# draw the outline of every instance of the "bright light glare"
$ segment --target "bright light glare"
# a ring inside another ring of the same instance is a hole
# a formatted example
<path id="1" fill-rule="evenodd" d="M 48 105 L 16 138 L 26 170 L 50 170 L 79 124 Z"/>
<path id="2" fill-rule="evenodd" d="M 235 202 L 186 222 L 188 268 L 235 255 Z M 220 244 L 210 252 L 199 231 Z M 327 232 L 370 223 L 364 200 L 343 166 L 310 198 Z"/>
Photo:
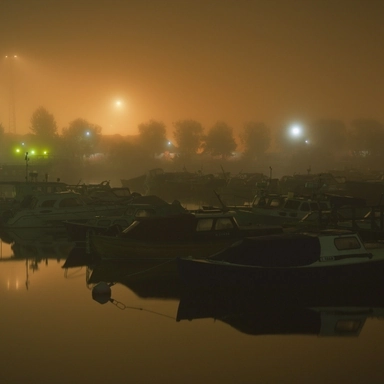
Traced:
<path id="1" fill-rule="evenodd" d="M 297 136 L 301 135 L 302 131 L 300 126 L 295 125 L 295 127 L 294 125 L 291 129 L 291 133 L 292 135 L 297 137 Z"/>
<path id="2" fill-rule="evenodd" d="M 122 101 L 120 100 L 116 100 L 115 104 L 117 108 L 118 106 L 118 108 L 122 107 Z"/>

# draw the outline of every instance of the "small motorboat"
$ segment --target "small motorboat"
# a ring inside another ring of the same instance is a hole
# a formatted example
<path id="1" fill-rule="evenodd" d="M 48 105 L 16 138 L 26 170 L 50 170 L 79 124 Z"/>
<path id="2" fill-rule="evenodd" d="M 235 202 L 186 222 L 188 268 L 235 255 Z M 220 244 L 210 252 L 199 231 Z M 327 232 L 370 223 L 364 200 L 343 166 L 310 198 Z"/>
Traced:
<path id="1" fill-rule="evenodd" d="M 207 258 L 178 257 L 178 270 L 182 281 L 189 287 L 240 286 L 250 286 L 265 285 L 286 289 L 292 286 L 299 286 L 301 290 L 308 286 L 324 286 L 328 284 L 350 284 L 384 282 L 384 243 L 364 243 L 358 234 L 343 230 L 324 230 L 318 233 L 288 233 L 245 238 L 235 243 L 231 246 Z"/>

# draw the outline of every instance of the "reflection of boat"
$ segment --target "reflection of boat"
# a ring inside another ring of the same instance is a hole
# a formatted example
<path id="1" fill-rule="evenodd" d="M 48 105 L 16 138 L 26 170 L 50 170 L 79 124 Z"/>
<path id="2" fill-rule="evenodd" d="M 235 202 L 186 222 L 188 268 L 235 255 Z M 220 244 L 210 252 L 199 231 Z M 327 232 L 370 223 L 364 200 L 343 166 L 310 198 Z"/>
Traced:
<path id="1" fill-rule="evenodd" d="M 54 259 L 61 260 L 65 260 L 68 256 L 68 255 L 74 247 L 75 243 L 66 239 L 53 239 L 55 238 L 43 240 L 26 242 L 14 242 L 11 246 L 15 258 L 20 259 L 31 259 L 44 260 L 49 258 Z"/>
<path id="2" fill-rule="evenodd" d="M 155 261 L 124 261 L 110 260 L 96 263 L 90 267 L 87 279 L 87 285 L 94 286 L 101 282 L 111 284 L 119 283 L 127 287 L 137 295 L 144 298 L 163 298 L 174 299 L 180 296 L 181 285 L 177 273 L 175 260 L 171 260 L 163 262 Z"/>
<path id="3" fill-rule="evenodd" d="M 189 291 L 182 294 L 177 313 L 177 321 L 210 318 L 218 320 L 231 326 L 241 332 L 252 335 L 272 335 L 293 334 L 327 336 L 358 336 L 368 318 L 384 318 L 384 299 L 373 292 L 364 296 L 337 292 L 333 295 L 319 295 L 300 301 L 300 295 L 294 298 L 285 295 L 279 296 L 270 295 L 260 296 L 260 292 L 254 291 L 249 292 L 219 291 Z"/>
<path id="4" fill-rule="evenodd" d="M 285 284 L 290 284 L 304 286 L 323 286 L 329 284 L 344 282 L 350 284 L 379 282 L 383 280 L 384 274 L 384 243 L 363 244 L 360 238 L 357 234 L 348 231 L 324 230 L 317 234 L 309 233 L 300 233 L 264 236 L 256 238 L 246 238 L 236 243 L 224 250 L 204 259 L 200 258 L 184 257 L 178 259 L 178 266 L 181 279 L 189 286 L 214 286 L 240 284 L 245 285 L 259 285 L 263 284 L 280 286 L 284 289 Z"/>
<path id="5" fill-rule="evenodd" d="M 240 227 L 232 214 L 220 213 L 191 214 L 187 213 L 168 217 L 155 217 L 140 221 L 135 221 L 132 225 L 116 236 L 90 236 L 90 243 L 93 250 L 103 258 L 148 259 L 166 259 L 175 258 L 181 255 L 192 255 L 200 257 L 207 256 L 230 245 L 235 241 L 246 236 L 257 236 L 272 233 L 281 233 L 282 229 L 278 227 Z"/>

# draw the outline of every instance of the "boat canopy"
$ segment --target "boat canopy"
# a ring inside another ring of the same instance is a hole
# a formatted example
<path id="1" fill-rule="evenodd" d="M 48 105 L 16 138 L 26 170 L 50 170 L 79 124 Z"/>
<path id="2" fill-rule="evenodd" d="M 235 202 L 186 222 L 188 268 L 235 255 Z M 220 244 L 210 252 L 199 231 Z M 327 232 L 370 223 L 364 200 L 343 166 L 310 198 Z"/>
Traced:
<path id="1" fill-rule="evenodd" d="M 304 234 L 284 234 L 280 235 L 272 235 L 256 237 L 247 237 L 237 242 L 230 247 L 210 257 L 211 260 L 223 261 L 236 264 L 265 267 L 292 267 L 308 265 L 313 263 L 319 260 L 321 249 L 318 237 Z"/>

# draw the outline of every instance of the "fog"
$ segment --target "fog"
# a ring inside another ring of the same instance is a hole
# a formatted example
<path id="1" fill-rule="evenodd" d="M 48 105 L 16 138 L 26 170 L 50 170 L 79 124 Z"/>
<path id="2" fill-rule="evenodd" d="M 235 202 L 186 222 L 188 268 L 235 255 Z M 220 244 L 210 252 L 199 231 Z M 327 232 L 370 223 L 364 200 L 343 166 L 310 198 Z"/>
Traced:
<path id="1" fill-rule="evenodd" d="M 196 119 L 207 129 L 218 121 L 226 121 L 238 134 L 246 121 L 262 121 L 274 130 L 293 122 L 303 123 L 322 118 L 339 119 L 347 123 L 354 119 L 364 117 L 384 121 L 382 102 L 383 77 L 382 73 L 384 29 L 383 25 L 384 3 L 380 1 L 346 0 L 276 0 L 232 1 L 182 0 L 125 0 L 93 1 L 81 0 L 61 2 L 38 0 L 4 1 L 0 2 L 0 46 L 2 57 L 0 75 L 0 121 L 6 132 L 29 133 L 31 115 L 41 105 L 55 116 L 59 132 L 78 117 L 100 126 L 103 134 L 136 135 L 139 125 L 152 119 L 163 122 L 170 136 L 174 122 L 183 119 Z M 120 107 L 115 106 L 117 99 L 121 101 Z"/>

